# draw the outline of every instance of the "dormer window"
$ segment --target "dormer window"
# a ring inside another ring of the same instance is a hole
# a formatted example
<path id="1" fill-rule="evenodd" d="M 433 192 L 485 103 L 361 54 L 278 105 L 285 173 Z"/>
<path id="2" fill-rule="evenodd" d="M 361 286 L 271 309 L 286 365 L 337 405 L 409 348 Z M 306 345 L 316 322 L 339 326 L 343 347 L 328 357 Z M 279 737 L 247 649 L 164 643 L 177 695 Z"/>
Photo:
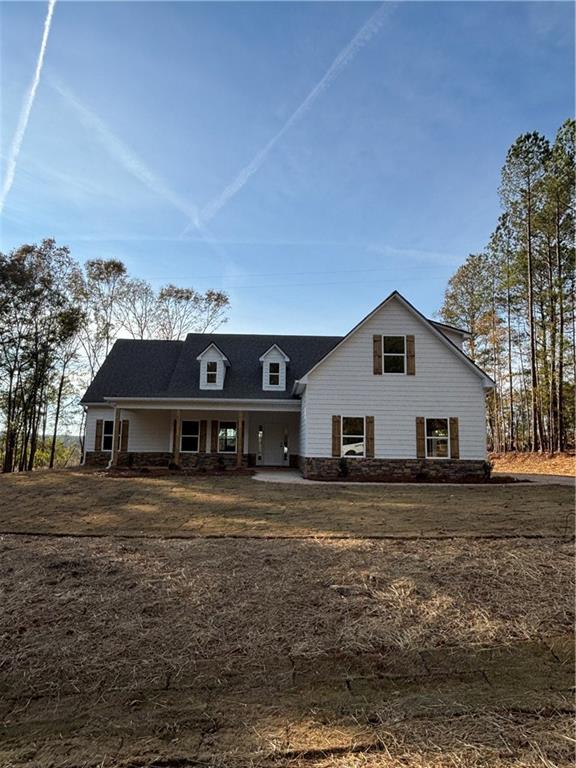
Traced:
<path id="1" fill-rule="evenodd" d="M 200 363 L 200 374 L 199 389 L 215 389 L 222 390 L 224 386 L 226 367 L 229 366 L 229 361 L 221 350 L 215 344 L 211 344 L 196 358 Z"/>
<path id="2" fill-rule="evenodd" d="M 270 386 L 279 386 L 280 382 L 280 362 L 270 362 L 268 366 L 268 382 Z"/>
<path id="3" fill-rule="evenodd" d="M 289 358 L 275 343 L 259 358 L 262 365 L 262 389 L 265 391 L 286 391 L 286 371 Z"/>
<path id="4" fill-rule="evenodd" d="M 217 384 L 217 379 L 218 365 L 217 361 L 207 361 L 206 366 L 206 384 Z"/>

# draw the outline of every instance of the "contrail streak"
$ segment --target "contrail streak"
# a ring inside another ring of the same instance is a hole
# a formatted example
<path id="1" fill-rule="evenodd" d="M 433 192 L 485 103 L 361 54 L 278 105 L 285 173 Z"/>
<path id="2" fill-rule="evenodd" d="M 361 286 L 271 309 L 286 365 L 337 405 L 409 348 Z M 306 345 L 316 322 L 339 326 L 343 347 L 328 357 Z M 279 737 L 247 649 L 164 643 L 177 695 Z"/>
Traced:
<path id="1" fill-rule="evenodd" d="M 162 179 L 155 175 L 137 155 L 119 137 L 115 135 L 104 121 L 87 107 L 66 87 L 60 82 L 50 78 L 50 84 L 76 113 L 84 124 L 89 130 L 92 137 L 97 139 L 111 156 L 116 160 L 133 176 L 153 192 L 170 203 L 190 220 L 195 222 L 197 218 L 197 210 L 195 206 L 182 198 L 167 186 Z"/>
<path id="2" fill-rule="evenodd" d="M 0 193 L 0 213 L 2 212 L 6 200 L 14 181 L 17 162 L 40 80 L 56 0 L 49 0 L 47 15 L 45 20 L 41 44 L 33 80 L 23 105 L 8 158 L 5 176 Z"/>
<path id="3" fill-rule="evenodd" d="M 289 118 L 283 126 L 239 173 L 233 181 L 222 191 L 220 195 L 207 204 L 200 212 L 199 219 L 196 224 L 210 221 L 244 186 L 247 182 L 259 169 L 270 152 L 287 131 L 307 113 L 319 97 L 351 62 L 359 52 L 379 31 L 384 21 L 394 4 L 386 1 L 374 13 L 334 60 L 324 75 Z M 182 234 L 188 232 L 194 224 L 190 223 Z"/>

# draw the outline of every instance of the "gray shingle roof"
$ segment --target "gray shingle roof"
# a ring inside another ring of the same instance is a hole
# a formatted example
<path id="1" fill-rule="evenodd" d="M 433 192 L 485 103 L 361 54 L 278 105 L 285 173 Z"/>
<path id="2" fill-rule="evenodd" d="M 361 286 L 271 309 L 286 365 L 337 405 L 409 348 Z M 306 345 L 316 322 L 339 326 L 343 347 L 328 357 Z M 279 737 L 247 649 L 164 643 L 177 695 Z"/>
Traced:
<path id="1" fill-rule="evenodd" d="M 124 397 L 205 398 L 270 399 L 291 398 L 294 381 L 300 378 L 334 347 L 343 337 L 222 334 L 189 334 L 184 341 L 164 341 L 118 340 L 113 347 L 82 399 L 83 404 L 104 402 L 104 397 Z M 196 357 L 212 343 L 216 344 L 229 360 L 223 390 L 203 390 L 199 388 L 200 364 Z M 273 344 L 277 344 L 288 356 L 286 391 L 282 392 L 262 391 L 262 368 L 259 359 Z"/>

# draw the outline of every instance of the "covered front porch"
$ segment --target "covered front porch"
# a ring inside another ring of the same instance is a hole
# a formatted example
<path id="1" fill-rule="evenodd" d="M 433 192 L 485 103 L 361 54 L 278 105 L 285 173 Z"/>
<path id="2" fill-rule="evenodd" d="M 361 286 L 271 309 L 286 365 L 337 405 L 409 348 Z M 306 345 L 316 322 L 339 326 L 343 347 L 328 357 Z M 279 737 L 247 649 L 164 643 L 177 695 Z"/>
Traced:
<path id="1" fill-rule="evenodd" d="M 124 467 L 167 466 L 203 471 L 233 468 L 262 466 L 275 467 L 298 467 L 299 456 L 300 401 L 261 404 L 212 402 L 199 404 L 183 403 L 116 402 L 109 403 L 108 414 L 97 413 L 93 431 L 87 423 L 87 442 L 86 463 Z M 89 450 L 89 434 L 92 430 L 94 434 L 94 451 Z"/>

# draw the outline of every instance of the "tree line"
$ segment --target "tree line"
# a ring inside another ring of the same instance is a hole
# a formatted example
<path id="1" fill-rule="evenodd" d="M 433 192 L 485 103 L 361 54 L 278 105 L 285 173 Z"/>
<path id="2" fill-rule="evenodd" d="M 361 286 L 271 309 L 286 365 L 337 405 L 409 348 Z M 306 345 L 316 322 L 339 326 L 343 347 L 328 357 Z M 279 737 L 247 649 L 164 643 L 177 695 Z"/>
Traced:
<path id="1" fill-rule="evenodd" d="M 569 118 L 559 129 L 553 141 L 535 131 L 518 137 L 508 151 L 501 173 L 500 196 L 502 212 L 484 250 L 470 255 L 449 280 L 440 314 L 445 322 L 466 327 L 472 334 L 467 346 L 469 356 L 491 375 L 496 385 L 488 400 L 488 431 L 490 447 L 495 451 L 563 451 L 574 447 L 576 358 L 575 267 L 575 121 Z"/>
<path id="2" fill-rule="evenodd" d="M 60 431 L 77 422 L 78 399 L 99 368 L 115 340 L 119 336 L 137 339 L 181 339 L 189 332 L 212 332 L 226 321 L 230 301 L 226 293 L 214 290 L 202 292 L 169 284 L 156 290 L 147 282 L 129 275 L 124 264 L 116 259 L 93 259 L 79 265 L 67 247 L 57 245 L 53 239 L 45 239 L 38 245 L 24 245 L 6 254 L 0 252 L 0 463 L 4 472 L 30 470 L 39 466 L 52 467 L 65 464 L 72 454 L 79 455 L 78 447 L 59 438 Z"/>

